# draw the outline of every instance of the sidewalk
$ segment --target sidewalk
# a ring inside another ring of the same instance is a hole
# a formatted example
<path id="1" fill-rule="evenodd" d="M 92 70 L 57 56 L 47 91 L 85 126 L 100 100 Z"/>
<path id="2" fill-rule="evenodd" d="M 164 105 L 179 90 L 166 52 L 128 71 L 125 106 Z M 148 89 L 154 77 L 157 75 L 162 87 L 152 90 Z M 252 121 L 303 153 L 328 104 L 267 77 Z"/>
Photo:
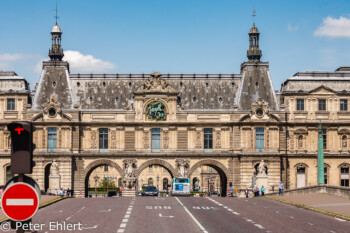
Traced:
<path id="1" fill-rule="evenodd" d="M 289 204 L 294 204 L 298 206 L 303 207 L 321 212 L 332 215 L 341 215 L 346 218 L 350 219 L 350 199 L 347 197 L 342 197 L 326 194 L 292 194 L 283 196 L 275 195 L 267 198 L 277 199 L 281 199 L 280 200 Z"/>
<path id="2" fill-rule="evenodd" d="M 40 202 L 40 206 L 48 204 L 50 202 L 60 198 L 60 196 L 48 195 L 41 195 Z M 7 218 L 0 207 L 1 211 L 0 209 L 0 221 L 2 221 L 6 218 Z"/>

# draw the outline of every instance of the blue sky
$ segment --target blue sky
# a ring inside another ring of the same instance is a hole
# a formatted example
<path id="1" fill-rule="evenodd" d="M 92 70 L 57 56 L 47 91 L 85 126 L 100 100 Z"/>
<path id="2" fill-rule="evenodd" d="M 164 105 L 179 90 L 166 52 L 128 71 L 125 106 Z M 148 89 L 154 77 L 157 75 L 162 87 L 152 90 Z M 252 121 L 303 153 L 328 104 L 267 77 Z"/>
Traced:
<path id="1" fill-rule="evenodd" d="M 261 0 L 250 1 L 168 0 L 58 0 L 59 16 L 59 25 L 63 32 L 63 47 L 66 52 L 66 58 L 71 62 L 71 73 L 149 73 L 156 71 L 163 73 L 239 73 L 241 63 L 247 60 L 246 55 L 248 44 L 248 33 L 252 23 L 252 10 L 256 8 L 257 14 L 255 21 L 261 34 L 260 46 L 263 52 L 262 61 L 270 61 L 270 70 L 275 88 L 279 90 L 282 82 L 296 72 L 308 70 L 334 70 L 340 66 L 350 65 L 350 0 L 311 0 L 303 1 Z M 48 59 L 47 53 L 50 46 L 50 32 L 55 22 L 55 10 L 56 0 L 13 0 L 9 1 L 0 1 L 0 70 L 14 70 L 20 75 L 25 77 L 32 85 L 39 80 L 41 60 Z"/>

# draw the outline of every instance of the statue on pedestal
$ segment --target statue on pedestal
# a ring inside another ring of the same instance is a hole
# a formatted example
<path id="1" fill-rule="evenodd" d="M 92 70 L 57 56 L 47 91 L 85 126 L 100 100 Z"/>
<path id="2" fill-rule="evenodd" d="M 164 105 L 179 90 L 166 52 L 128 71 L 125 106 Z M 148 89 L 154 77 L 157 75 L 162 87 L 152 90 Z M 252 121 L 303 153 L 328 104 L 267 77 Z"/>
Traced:
<path id="1" fill-rule="evenodd" d="M 126 187 L 130 189 L 136 185 L 136 173 L 135 175 L 134 170 L 136 167 L 136 160 L 134 159 L 126 159 L 123 161 L 124 165 L 124 177 L 123 179 L 124 187 Z"/>

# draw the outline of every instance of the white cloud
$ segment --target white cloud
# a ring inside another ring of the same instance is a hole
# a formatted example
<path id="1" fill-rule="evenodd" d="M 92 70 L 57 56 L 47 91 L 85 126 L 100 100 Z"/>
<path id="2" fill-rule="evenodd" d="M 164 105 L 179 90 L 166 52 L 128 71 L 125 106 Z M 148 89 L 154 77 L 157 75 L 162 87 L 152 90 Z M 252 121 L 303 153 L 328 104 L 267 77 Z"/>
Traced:
<path id="1" fill-rule="evenodd" d="M 333 38 L 350 38 L 350 18 L 343 17 L 339 17 L 339 19 L 329 16 L 324 19 L 323 20 L 322 24 L 314 33 L 315 36 L 323 36 Z"/>
<path id="2" fill-rule="evenodd" d="M 287 30 L 290 31 L 295 31 L 299 29 L 299 26 L 298 25 L 294 26 L 292 26 L 289 22 L 287 25 Z"/>
<path id="3" fill-rule="evenodd" d="M 37 58 L 38 56 L 39 55 L 25 54 L 15 54 L 3 53 L 5 54 L 0 54 L 0 70 L 6 70 L 13 69 L 16 65 L 17 64 L 23 62 L 24 60 L 28 60 Z"/>
<path id="4" fill-rule="evenodd" d="M 102 73 L 116 68 L 116 65 L 115 65 L 108 61 L 104 61 L 100 59 L 95 58 L 91 55 L 85 55 L 77 51 L 76 51 L 69 50 L 64 52 L 64 56 L 63 60 L 65 60 L 69 62 L 70 68 L 73 72 L 80 72 L 85 73 L 94 72 L 98 72 Z"/>

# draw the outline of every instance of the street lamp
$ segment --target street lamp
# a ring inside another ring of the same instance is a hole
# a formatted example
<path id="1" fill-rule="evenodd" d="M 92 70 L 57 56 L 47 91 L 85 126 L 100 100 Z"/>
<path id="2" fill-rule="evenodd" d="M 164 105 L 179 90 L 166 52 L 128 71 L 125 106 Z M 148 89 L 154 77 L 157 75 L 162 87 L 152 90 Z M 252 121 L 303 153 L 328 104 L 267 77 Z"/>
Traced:
<path id="1" fill-rule="evenodd" d="M 100 177 L 96 174 L 94 177 L 95 183 L 95 195 L 97 198 L 97 182 Z"/>

